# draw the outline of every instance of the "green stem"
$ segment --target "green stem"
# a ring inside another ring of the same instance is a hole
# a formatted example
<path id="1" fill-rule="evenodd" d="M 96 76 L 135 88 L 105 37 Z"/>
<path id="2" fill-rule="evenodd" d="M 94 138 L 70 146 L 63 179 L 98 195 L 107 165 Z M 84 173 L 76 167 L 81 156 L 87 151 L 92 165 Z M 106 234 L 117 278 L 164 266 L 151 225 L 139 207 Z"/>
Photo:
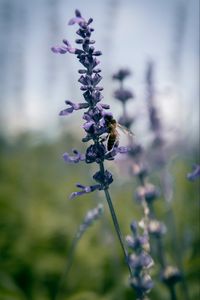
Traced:
<path id="1" fill-rule="evenodd" d="M 175 289 L 174 284 L 170 284 L 172 285 L 168 285 L 169 287 L 170 292 L 171 300 L 177 300 Z"/>
<path id="2" fill-rule="evenodd" d="M 131 268 L 128 262 L 128 252 L 125 246 L 125 243 L 124 243 L 120 228 L 116 214 L 112 203 L 112 200 L 109 193 L 108 188 L 105 188 L 104 191 L 105 195 L 109 208 L 113 222 L 118 238 L 126 261 L 129 271 L 131 277 L 133 276 Z M 103 163 L 100 163 L 100 171 L 104 173 L 104 167 Z"/>

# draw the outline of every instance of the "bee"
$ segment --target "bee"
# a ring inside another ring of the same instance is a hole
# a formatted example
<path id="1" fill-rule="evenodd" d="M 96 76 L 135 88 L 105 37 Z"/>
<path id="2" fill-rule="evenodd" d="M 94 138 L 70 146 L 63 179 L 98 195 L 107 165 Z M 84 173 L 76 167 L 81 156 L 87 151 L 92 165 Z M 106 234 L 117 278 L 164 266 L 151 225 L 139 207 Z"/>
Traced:
<path id="1" fill-rule="evenodd" d="M 118 146 L 119 142 L 119 133 L 117 130 L 117 128 L 119 128 L 126 134 L 133 136 L 134 134 L 127 128 L 120 124 L 110 115 L 106 115 L 105 118 L 105 120 L 108 132 L 107 141 L 107 150 L 110 151 L 114 146 Z"/>

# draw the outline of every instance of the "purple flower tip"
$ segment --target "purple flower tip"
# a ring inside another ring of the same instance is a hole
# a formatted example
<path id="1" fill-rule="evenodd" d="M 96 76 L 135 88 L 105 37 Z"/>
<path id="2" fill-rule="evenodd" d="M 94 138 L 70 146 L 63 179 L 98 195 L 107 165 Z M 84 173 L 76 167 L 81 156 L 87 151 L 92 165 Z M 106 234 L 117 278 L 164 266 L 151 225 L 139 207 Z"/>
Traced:
<path id="1" fill-rule="evenodd" d="M 81 184 L 77 184 L 76 186 L 82 190 L 75 192 L 74 192 L 71 194 L 69 198 L 72 199 L 76 198 L 78 196 L 84 195 L 84 194 L 92 192 L 96 190 L 101 190 L 102 188 L 100 184 L 93 185 L 89 186 L 84 186 Z"/>
<path id="2" fill-rule="evenodd" d="M 68 163 L 79 163 L 77 162 L 85 160 L 85 155 L 81 154 L 80 152 L 75 149 L 73 149 L 73 154 L 75 155 L 71 156 L 67 153 L 64 153 L 63 156 L 64 161 Z"/>
<path id="3" fill-rule="evenodd" d="M 65 54 L 67 51 L 68 50 L 63 47 L 51 47 L 51 51 L 54 53 L 59 54 L 57 53 L 61 54 Z"/>
<path id="4" fill-rule="evenodd" d="M 187 179 L 191 181 L 195 181 L 196 179 L 200 177 L 200 165 L 197 165 L 197 164 L 193 166 L 193 168 L 192 172 L 187 174 Z"/>
<path id="5" fill-rule="evenodd" d="M 77 8 L 75 11 L 76 18 L 77 17 L 81 18 L 82 16 L 81 17 L 81 13 Z"/>

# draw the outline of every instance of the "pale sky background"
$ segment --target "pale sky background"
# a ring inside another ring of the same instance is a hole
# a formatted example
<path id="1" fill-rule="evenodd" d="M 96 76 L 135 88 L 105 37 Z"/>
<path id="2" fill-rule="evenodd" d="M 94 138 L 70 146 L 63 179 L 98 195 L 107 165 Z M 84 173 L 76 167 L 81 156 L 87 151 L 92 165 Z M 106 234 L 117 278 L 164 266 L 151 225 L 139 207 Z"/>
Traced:
<path id="1" fill-rule="evenodd" d="M 133 74 L 127 81 L 127 85 L 136 95 L 136 100 L 130 103 L 129 112 L 145 117 L 138 120 L 136 131 L 142 133 L 145 129 L 146 110 L 145 73 L 147 62 L 150 58 L 155 61 L 155 87 L 157 92 L 156 100 L 164 123 L 169 130 L 184 131 L 186 136 L 192 139 L 196 139 L 198 134 L 199 114 L 199 0 L 98 0 L 0 0 L 0 82 L 1 120 L 2 130 L 10 134 L 30 129 L 39 130 L 54 134 L 65 126 L 70 129 L 77 122 L 74 115 L 66 119 L 58 117 L 59 111 L 64 108 L 64 100 L 81 101 L 82 97 L 79 89 L 77 69 L 80 67 L 74 55 L 56 55 L 50 52 L 51 46 L 61 44 L 62 39 L 67 38 L 72 42 L 76 39 L 75 32 L 77 28 L 67 25 L 68 21 L 74 14 L 75 8 L 79 8 L 85 18 L 93 17 L 95 30 L 94 35 L 97 50 L 102 50 L 101 63 L 104 91 L 104 102 L 110 104 L 116 117 L 120 115 L 121 107 L 112 97 L 113 91 L 117 84 L 111 81 L 111 75 L 121 67 L 129 67 Z M 82 114 L 76 113 L 79 118 Z"/>

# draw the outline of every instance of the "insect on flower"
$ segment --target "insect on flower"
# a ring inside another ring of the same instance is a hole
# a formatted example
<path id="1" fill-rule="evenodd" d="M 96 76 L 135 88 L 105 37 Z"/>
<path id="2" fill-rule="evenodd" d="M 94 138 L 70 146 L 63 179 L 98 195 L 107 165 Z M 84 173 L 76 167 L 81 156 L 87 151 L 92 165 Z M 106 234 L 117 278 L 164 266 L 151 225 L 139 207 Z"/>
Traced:
<path id="1" fill-rule="evenodd" d="M 122 132 L 126 134 L 131 136 L 135 135 L 129 129 L 124 126 L 120 124 L 110 115 L 107 115 L 103 118 L 105 118 L 105 121 L 108 133 L 107 140 L 107 150 L 110 151 L 114 146 L 118 146 L 119 142 L 119 137 L 120 135 L 117 129 L 121 129 Z"/>

